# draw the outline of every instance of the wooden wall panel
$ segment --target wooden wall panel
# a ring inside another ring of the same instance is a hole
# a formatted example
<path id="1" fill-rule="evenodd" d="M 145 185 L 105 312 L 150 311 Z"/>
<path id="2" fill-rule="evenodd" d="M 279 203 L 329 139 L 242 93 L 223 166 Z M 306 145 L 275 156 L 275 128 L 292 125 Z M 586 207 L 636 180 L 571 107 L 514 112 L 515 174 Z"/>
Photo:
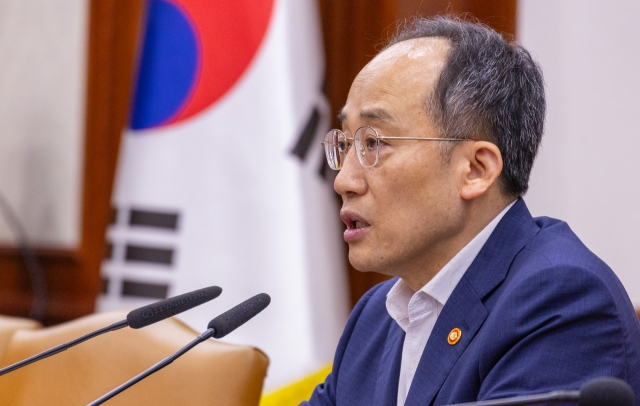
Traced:
<path id="1" fill-rule="evenodd" d="M 337 115 L 346 100 L 351 83 L 357 74 L 374 55 L 387 38 L 395 31 L 396 22 L 402 22 L 415 16 L 431 16 L 441 14 L 463 15 L 464 18 L 477 19 L 499 31 L 511 35 L 515 35 L 516 13 L 516 0 L 319 0 L 325 45 L 327 65 L 325 90 L 330 101 L 333 117 Z M 351 298 L 353 305 L 369 288 L 389 277 L 374 273 L 360 273 L 348 265 Z M 334 117 L 333 126 L 340 126 L 338 121 Z"/>
<path id="2" fill-rule="evenodd" d="M 326 59 L 326 79 L 325 91 L 330 103 L 333 120 L 332 125 L 340 129 L 340 124 L 337 115 L 345 102 L 352 82 L 358 73 L 375 54 L 387 37 L 393 33 L 395 28 L 396 6 L 396 0 L 319 0 L 322 21 Z M 349 264 L 348 268 L 351 300 L 353 305 L 371 287 L 388 278 L 383 275 L 375 273 L 363 273 L 356 270 Z M 345 247 L 345 253 L 349 248 Z"/>
<path id="3" fill-rule="evenodd" d="M 477 20 L 508 36 L 515 36 L 516 23 L 517 1 L 513 0 L 403 0 L 397 0 L 397 17 L 400 21 L 412 18 L 417 15 L 423 16 L 423 17 L 436 15 L 449 14 L 472 20 Z"/>
<path id="4" fill-rule="evenodd" d="M 346 99 L 351 83 L 357 74 L 376 53 L 379 45 L 383 43 L 387 36 L 395 28 L 395 0 L 319 0 L 322 22 L 326 56 L 326 83 L 325 90 L 330 102 L 334 119 L 333 125 L 340 125 L 336 117 Z"/>
<path id="5" fill-rule="evenodd" d="M 100 267 L 105 254 L 106 229 L 113 216 L 111 205 L 112 192 L 121 137 L 127 122 L 135 69 L 142 40 L 144 15 L 146 2 L 142 0 L 127 1 L 109 0 L 93 0 L 92 5 L 88 81 L 87 141 L 85 155 L 88 159 L 97 158 L 94 163 L 88 162 L 85 167 L 84 204 L 86 218 L 83 222 L 83 252 L 87 261 L 83 264 L 85 280 L 82 286 L 89 289 L 93 306 L 101 288 Z"/>
<path id="6" fill-rule="evenodd" d="M 47 288 L 47 303 L 44 324 L 52 324 L 76 318 L 93 312 L 97 295 L 100 289 L 100 267 L 104 254 L 106 228 L 110 219 L 111 207 L 110 203 L 120 138 L 126 122 L 136 52 L 141 35 L 144 6 L 144 0 L 93 0 L 90 4 L 87 88 L 87 102 L 82 212 L 81 245 L 75 250 L 57 250 L 37 249 L 36 253 L 44 270 Z M 19 251 L 13 248 L 0 248 L 0 313 L 25 317 L 29 314 L 32 298 L 31 285 Z"/>

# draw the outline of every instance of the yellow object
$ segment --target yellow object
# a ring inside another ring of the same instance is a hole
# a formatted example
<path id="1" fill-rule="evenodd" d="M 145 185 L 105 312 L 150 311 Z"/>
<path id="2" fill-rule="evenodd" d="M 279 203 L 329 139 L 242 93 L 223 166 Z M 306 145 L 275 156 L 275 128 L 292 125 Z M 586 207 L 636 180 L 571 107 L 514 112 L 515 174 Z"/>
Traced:
<path id="1" fill-rule="evenodd" d="M 327 375 L 331 372 L 332 367 L 331 363 L 320 370 L 292 384 L 269 393 L 263 396 L 260 403 L 260 406 L 297 406 L 301 402 L 309 399 L 316 386 L 324 381 Z"/>
<path id="2" fill-rule="evenodd" d="M 448 344 L 453 345 L 455 345 L 460 339 L 462 334 L 460 329 L 459 328 L 456 328 L 452 329 L 448 336 L 447 341 L 448 339 Z"/>
<path id="3" fill-rule="evenodd" d="M 0 377 L 0 405 L 86 405 L 179 349 L 197 337 L 197 333 L 173 317 L 141 329 L 124 328 L 92 339 L 53 356 Z M 208 339 L 168 366 L 123 392 L 107 402 L 108 406 L 127 405 L 199 405 L 233 406 L 258 406 L 269 359 L 262 352 L 252 347 L 233 345 Z M 125 318 L 127 312 L 111 312 L 92 315 L 52 327 L 38 329 L 34 323 L 26 323 L 9 335 L 9 331 L 16 325 L 15 320 L 0 320 L 0 337 L 4 342 L 0 366 L 5 366 Z M 9 328 L 3 328 L 3 324 L 10 324 Z"/>

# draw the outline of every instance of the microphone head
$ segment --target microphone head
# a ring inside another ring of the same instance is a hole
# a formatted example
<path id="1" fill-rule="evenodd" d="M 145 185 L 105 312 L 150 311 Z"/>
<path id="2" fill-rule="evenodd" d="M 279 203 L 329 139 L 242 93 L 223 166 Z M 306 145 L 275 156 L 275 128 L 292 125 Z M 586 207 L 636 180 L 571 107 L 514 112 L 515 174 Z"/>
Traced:
<path id="1" fill-rule="evenodd" d="M 209 287 L 197 290 L 160 301 L 131 311 L 126 317 L 129 327 L 136 329 L 141 328 L 173 316 L 207 302 L 219 296 L 223 290 L 217 286 L 211 286 Z"/>
<path id="2" fill-rule="evenodd" d="M 600 406 L 604 405 L 611 406 L 634 406 L 635 396 L 633 389 L 624 381 L 618 378 L 610 377 L 599 377 L 591 380 L 585 383 L 580 389 L 579 402 L 579 406 Z"/>
<path id="3" fill-rule="evenodd" d="M 208 327 L 209 329 L 214 328 L 213 338 L 222 338 L 252 318 L 266 308 L 271 301 L 270 296 L 265 293 L 261 293 L 252 297 L 213 319 L 209 322 Z"/>

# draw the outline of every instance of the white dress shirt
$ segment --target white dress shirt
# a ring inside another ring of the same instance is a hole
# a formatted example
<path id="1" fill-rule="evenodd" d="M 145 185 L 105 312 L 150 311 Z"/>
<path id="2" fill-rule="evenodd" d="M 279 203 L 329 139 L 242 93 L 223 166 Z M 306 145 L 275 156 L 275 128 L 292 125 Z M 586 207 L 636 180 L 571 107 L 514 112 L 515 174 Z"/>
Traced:
<path id="1" fill-rule="evenodd" d="M 402 353 L 397 403 L 398 406 L 404 406 L 409 389 L 424 349 L 438 317 L 447 300 L 462 277 L 486 242 L 498 223 L 504 215 L 513 205 L 515 201 L 510 204 L 500 213 L 478 234 L 463 248 L 420 290 L 414 293 L 412 289 L 401 279 L 392 287 L 387 296 L 386 306 L 389 314 L 406 333 Z"/>

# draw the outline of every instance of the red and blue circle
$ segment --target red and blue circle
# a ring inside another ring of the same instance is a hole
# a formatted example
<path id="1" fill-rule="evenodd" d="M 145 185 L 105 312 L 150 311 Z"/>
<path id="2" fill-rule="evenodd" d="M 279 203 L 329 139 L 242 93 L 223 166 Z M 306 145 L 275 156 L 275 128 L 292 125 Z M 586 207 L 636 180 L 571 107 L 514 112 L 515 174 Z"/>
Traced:
<path id="1" fill-rule="evenodd" d="M 273 0 L 150 0 L 148 4 L 146 29 L 130 124 L 132 129 L 138 130 L 170 125 L 188 119 L 214 104 L 232 88 L 246 70 L 262 43 L 269 25 L 273 8 Z"/>

